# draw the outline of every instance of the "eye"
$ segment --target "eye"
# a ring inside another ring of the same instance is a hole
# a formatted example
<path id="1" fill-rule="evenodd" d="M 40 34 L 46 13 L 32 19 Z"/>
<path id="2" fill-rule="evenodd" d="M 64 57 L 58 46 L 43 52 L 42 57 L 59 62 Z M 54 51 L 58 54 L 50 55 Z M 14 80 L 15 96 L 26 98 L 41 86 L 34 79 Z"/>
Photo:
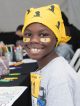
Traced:
<path id="1" fill-rule="evenodd" d="M 31 37 L 33 35 L 31 33 L 27 32 L 24 34 L 26 37 Z"/>
<path id="2" fill-rule="evenodd" d="M 50 35 L 47 33 L 40 33 L 39 36 L 42 37 L 46 37 Z"/>

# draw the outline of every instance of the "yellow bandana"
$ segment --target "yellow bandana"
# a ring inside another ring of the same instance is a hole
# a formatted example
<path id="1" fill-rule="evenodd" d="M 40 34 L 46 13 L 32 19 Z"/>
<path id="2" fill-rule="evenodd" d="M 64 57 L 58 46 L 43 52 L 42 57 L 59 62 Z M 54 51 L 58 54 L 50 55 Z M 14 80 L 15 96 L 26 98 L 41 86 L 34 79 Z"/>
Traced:
<path id="1" fill-rule="evenodd" d="M 23 35 L 24 33 L 24 31 L 26 27 L 32 23 L 36 23 L 34 22 L 40 23 L 46 26 L 53 31 L 55 35 L 58 40 L 57 44 L 62 43 L 60 42 L 65 42 L 69 41 L 71 37 L 67 36 L 66 35 L 66 34 L 63 21 L 61 14 L 61 11 L 59 5 L 55 4 L 53 4 L 51 5 L 38 8 L 31 8 L 29 11 L 28 9 L 25 15 L 24 26 L 22 30 Z"/>

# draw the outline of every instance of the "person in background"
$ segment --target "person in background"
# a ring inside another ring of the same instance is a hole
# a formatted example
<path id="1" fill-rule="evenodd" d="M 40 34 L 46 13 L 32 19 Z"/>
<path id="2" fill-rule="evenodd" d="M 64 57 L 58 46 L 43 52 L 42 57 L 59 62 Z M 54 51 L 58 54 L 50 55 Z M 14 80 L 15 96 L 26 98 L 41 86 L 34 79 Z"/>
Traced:
<path id="1" fill-rule="evenodd" d="M 59 47 L 58 45 L 55 49 L 56 53 L 60 56 L 62 56 L 70 63 L 71 60 L 74 54 L 74 52 L 71 45 L 67 43 L 63 43 L 65 42 L 61 43 L 60 42 Z"/>
<path id="2" fill-rule="evenodd" d="M 70 33 L 68 34 L 72 37 L 71 38 L 67 43 L 72 46 L 72 49 L 75 53 L 77 49 L 80 48 L 80 31 L 77 27 L 70 23 L 68 18 L 67 17 L 64 13 L 63 11 L 62 13 L 62 17 L 64 21 L 64 25 L 67 26 L 68 31 L 66 31 Z M 75 19 L 74 16 L 73 18 Z M 71 8 L 72 8 L 72 7 L 71 6 Z M 76 10 L 77 10 L 77 9 L 76 8 Z M 76 13 L 76 12 L 75 11 L 75 13 Z"/>
<path id="3" fill-rule="evenodd" d="M 53 4 L 51 5 L 50 5 L 38 8 L 32 8 L 28 10 L 27 11 L 25 15 L 24 24 L 24 26 L 22 30 L 23 36 L 23 40 L 25 47 L 26 50 L 30 58 L 37 60 L 38 65 L 38 69 L 31 73 L 31 90 L 32 102 L 32 106 L 80 106 L 80 90 L 79 79 L 76 73 L 73 68 L 72 68 L 64 57 L 60 56 L 59 57 L 55 51 L 55 48 L 62 42 L 64 41 L 65 43 L 70 40 L 70 36 L 66 36 L 66 34 L 60 8 L 58 4 Z"/>
<path id="4" fill-rule="evenodd" d="M 15 33 L 16 33 L 17 36 L 20 37 L 20 40 L 16 41 L 16 46 L 20 45 L 23 46 L 23 38 L 22 31 L 23 25 L 22 24 L 18 26 Z"/>
<path id="5" fill-rule="evenodd" d="M 62 56 L 69 62 L 70 62 L 74 54 L 73 45 L 72 45 L 67 42 L 66 44 L 64 41 L 60 43 L 55 49 L 55 50 L 58 55 Z M 65 25 L 65 27 L 66 35 L 70 35 L 69 27 Z"/>
<path id="6" fill-rule="evenodd" d="M 70 62 L 74 54 L 73 45 L 68 42 L 73 38 L 71 37 L 71 38 L 67 43 L 63 42 L 60 43 L 55 49 L 55 50 L 58 55 L 62 56 L 69 62 Z M 72 36 L 70 34 L 70 26 L 69 28 L 70 25 L 68 21 L 68 19 L 64 13 L 62 12 L 61 11 L 63 21 L 64 21 L 65 28 L 66 34 L 67 35 Z"/>
<path id="7" fill-rule="evenodd" d="M 17 40 L 16 43 L 16 47 L 19 46 L 21 46 L 23 50 L 23 57 L 25 58 L 29 58 L 29 56 L 28 56 L 26 51 L 25 50 L 23 40 L 22 30 L 23 26 L 22 24 L 18 26 L 16 30 L 16 34 L 19 38 L 20 36 L 20 40 Z"/>
<path id="8" fill-rule="evenodd" d="M 16 30 L 16 35 L 20 36 L 18 37 L 23 37 L 22 32 L 23 25 L 19 25 Z"/>

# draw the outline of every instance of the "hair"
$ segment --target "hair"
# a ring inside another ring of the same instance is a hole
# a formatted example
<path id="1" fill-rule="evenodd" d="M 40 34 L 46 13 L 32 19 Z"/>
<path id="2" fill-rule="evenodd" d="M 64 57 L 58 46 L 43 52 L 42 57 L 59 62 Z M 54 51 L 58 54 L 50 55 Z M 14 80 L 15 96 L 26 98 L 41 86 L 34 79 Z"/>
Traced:
<path id="1" fill-rule="evenodd" d="M 23 25 L 19 25 L 16 30 L 16 31 L 21 30 L 22 32 Z"/>
<path id="2" fill-rule="evenodd" d="M 64 25 L 66 26 L 70 26 L 69 20 L 68 19 L 64 12 L 61 12 L 63 21 L 64 21 Z"/>

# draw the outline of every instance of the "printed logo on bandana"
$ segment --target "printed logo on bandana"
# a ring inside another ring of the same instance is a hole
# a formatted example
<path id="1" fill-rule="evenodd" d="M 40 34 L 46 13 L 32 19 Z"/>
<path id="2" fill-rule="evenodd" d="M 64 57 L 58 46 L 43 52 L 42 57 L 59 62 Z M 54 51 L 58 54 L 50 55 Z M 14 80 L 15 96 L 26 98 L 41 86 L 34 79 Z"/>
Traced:
<path id="1" fill-rule="evenodd" d="M 58 21 L 56 26 L 59 30 L 60 26 L 60 22 Z"/>
<path id="2" fill-rule="evenodd" d="M 31 13 L 30 12 L 30 10 L 27 10 L 27 14 Z"/>
<path id="3" fill-rule="evenodd" d="M 54 12 L 54 5 L 51 5 L 49 9 L 51 12 Z"/>
<path id="4" fill-rule="evenodd" d="M 40 17 L 40 11 L 36 11 L 34 17 Z"/>

